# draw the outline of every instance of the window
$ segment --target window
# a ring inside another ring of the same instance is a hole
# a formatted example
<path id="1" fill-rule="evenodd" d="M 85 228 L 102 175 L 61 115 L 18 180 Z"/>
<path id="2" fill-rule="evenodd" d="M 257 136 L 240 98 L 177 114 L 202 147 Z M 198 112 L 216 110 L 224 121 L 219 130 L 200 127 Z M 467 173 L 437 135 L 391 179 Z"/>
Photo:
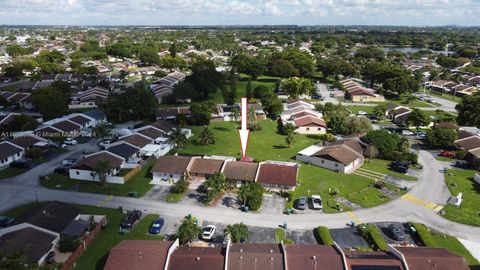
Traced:
<path id="1" fill-rule="evenodd" d="M 321 160 L 321 163 L 324 163 L 324 160 Z"/>
<path id="2" fill-rule="evenodd" d="M 309 131 L 309 128 L 307 126 L 306 130 Z"/>
<path id="3" fill-rule="evenodd" d="M 318 131 L 322 131 L 321 130 L 320 126 L 319 128 L 317 128 Z"/>
<path id="4" fill-rule="evenodd" d="M 80 174 L 79 171 L 76 171 L 76 175 L 79 175 Z"/>
<path id="5" fill-rule="evenodd" d="M 338 167 L 338 163 L 335 163 L 335 167 Z"/>

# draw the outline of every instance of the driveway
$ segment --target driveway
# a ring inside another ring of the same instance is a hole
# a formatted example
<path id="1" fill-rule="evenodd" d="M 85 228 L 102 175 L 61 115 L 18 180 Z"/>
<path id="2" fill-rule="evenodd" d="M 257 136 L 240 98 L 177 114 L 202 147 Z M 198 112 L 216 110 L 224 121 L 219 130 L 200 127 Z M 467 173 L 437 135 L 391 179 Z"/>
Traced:
<path id="1" fill-rule="evenodd" d="M 350 227 L 346 227 L 348 228 L 335 229 L 331 229 L 330 232 L 334 241 L 343 249 L 349 249 L 354 248 L 352 249 L 365 248 L 369 248 L 369 244 L 366 241 L 361 235 L 360 231 L 358 229 Z"/>

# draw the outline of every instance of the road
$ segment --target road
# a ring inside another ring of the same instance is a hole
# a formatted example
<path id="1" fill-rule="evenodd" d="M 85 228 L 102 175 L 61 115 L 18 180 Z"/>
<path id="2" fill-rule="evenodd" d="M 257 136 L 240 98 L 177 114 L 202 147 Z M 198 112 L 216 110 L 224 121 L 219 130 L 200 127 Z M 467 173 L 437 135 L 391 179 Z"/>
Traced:
<path id="1" fill-rule="evenodd" d="M 7 83 L 0 83 L 0 89 L 6 87 L 19 84 L 24 82 L 29 80 L 18 80 L 20 81 L 15 81 Z"/>
<path id="2" fill-rule="evenodd" d="M 463 239 L 467 239 L 471 241 L 480 242 L 479 228 L 456 223 L 445 219 L 438 215 L 434 210 L 401 198 L 380 206 L 344 213 L 331 214 L 317 213 L 285 215 L 280 213 L 246 213 L 230 208 L 219 210 L 215 208 L 180 204 L 172 204 L 160 201 L 102 195 L 69 191 L 62 191 L 43 188 L 38 185 L 38 175 L 54 167 L 64 157 L 60 156 L 55 159 L 37 167 L 24 174 L 13 179 L 0 180 L 0 212 L 19 205 L 35 201 L 37 195 L 39 200 L 56 200 L 73 203 L 114 208 L 123 207 L 127 209 L 140 209 L 146 212 L 159 214 L 166 217 L 179 218 L 192 214 L 202 220 L 207 220 L 220 223 L 233 223 L 242 222 L 250 226 L 275 227 L 286 222 L 289 228 L 296 229 L 312 229 L 320 224 L 332 228 L 341 228 L 353 220 L 363 222 L 397 221 L 401 222 L 410 221 L 421 222 L 441 232 L 447 233 Z M 442 163 L 436 160 L 432 154 L 426 151 L 419 151 L 419 160 L 425 167 L 422 171 L 417 184 L 410 190 L 408 194 L 435 204 L 444 204 L 450 195 L 444 181 L 443 174 L 439 172 L 443 167 Z"/>
<path id="3" fill-rule="evenodd" d="M 434 96 L 430 95 L 435 103 L 437 103 L 441 106 L 435 107 L 418 107 L 418 109 L 428 111 L 434 111 L 438 109 L 448 112 L 452 112 L 457 113 L 455 107 L 457 103 L 444 99 Z M 329 102 L 335 104 L 339 104 L 340 101 L 330 96 L 330 92 L 325 84 L 315 84 L 317 90 L 317 94 L 320 94 L 325 99 L 320 103 L 324 104 Z M 342 105 L 347 106 L 362 106 L 373 107 L 379 105 L 374 103 L 360 103 L 342 102 Z"/>

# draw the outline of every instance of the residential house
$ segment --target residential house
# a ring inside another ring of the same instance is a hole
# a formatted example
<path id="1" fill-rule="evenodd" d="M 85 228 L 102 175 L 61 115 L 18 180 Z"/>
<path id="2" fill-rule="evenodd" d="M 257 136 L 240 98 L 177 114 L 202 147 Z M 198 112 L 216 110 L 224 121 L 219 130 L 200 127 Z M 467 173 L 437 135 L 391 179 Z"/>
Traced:
<path id="1" fill-rule="evenodd" d="M 294 190 L 296 186 L 297 175 L 298 171 L 298 164 L 294 163 L 284 162 L 267 161 L 259 163 L 258 173 L 257 171 L 256 181 L 266 188 L 273 190 Z"/>
<path id="2" fill-rule="evenodd" d="M 172 108 L 158 108 L 155 113 L 157 120 L 176 120 L 178 115 L 182 114 L 188 117 L 190 116 L 191 112 L 190 113 L 190 108 L 186 107 L 174 107 Z"/>
<path id="3" fill-rule="evenodd" d="M 134 131 L 135 133 L 140 134 L 150 139 L 154 142 L 157 143 L 159 142 L 161 138 L 166 137 L 166 132 L 162 130 L 151 125 L 147 125 L 136 129 Z"/>
<path id="4" fill-rule="evenodd" d="M 26 133 L 24 134 L 19 134 L 13 138 L 10 142 L 26 150 L 36 147 L 40 148 L 44 148 L 48 147 L 49 143 L 49 141 L 41 137 L 34 134 Z"/>
<path id="5" fill-rule="evenodd" d="M 32 109 L 33 107 L 30 97 L 31 96 L 29 93 L 17 92 L 0 92 L 0 95 L 4 97 L 9 103 L 10 104 L 19 106 L 26 109 Z"/>
<path id="6" fill-rule="evenodd" d="M 163 98 L 173 93 L 174 86 L 179 83 L 177 82 L 183 81 L 186 76 L 187 75 L 181 72 L 176 71 L 172 73 L 171 73 L 164 77 L 156 81 L 151 84 L 151 88 L 155 96 L 159 103 L 161 103 L 162 99 Z"/>
<path id="7" fill-rule="evenodd" d="M 150 183 L 156 185 L 167 182 L 175 182 L 181 180 L 189 180 L 184 178 L 189 170 L 190 170 L 192 158 L 191 157 L 177 156 L 162 156 L 164 157 L 159 157 L 152 169 L 152 173 L 153 179 Z"/>
<path id="8" fill-rule="evenodd" d="M 11 163 L 24 157 L 25 153 L 25 149 L 24 148 L 10 142 L 6 141 L 0 143 L 0 171 L 9 167 Z"/>
<path id="9" fill-rule="evenodd" d="M 223 172 L 226 180 L 234 183 L 239 186 L 243 184 L 255 182 L 258 167 L 258 163 L 239 161 L 226 161 Z"/>
<path id="10" fill-rule="evenodd" d="M 133 134 L 120 137 L 120 140 L 124 141 L 141 149 L 148 145 L 153 143 L 153 139 L 144 135 L 137 133 Z"/>
<path id="11" fill-rule="evenodd" d="M 100 176 L 97 172 L 96 169 L 99 162 L 107 162 L 110 168 L 106 173 L 106 182 L 123 184 L 125 180 L 123 177 L 117 176 L 121 169 L 124 168 L 126 162 L 124 158 L 120 156 L 114 154 L 107 151 L 102 151 L 87 156 L 69 169 L 69 177 L 73 179 L 91 181 L 100 181 Z"/>
<path id="12" fill-rule="evenodd" d="M 313 116 L 309 115 L 305 115 L 294 119 L 293 121 L 296 128 L 294 132 L 296 133 L 303 134 L 325 134 L 327 130 L 327 125 L 323 119 Z"/>
<path id="13" fill-rule="evenodd" d="M 190 170 L 189 172 L 191 177 L 196 178 L 205 179 L 213 175 L 222 171 L 224 160 L 218 159 L 197 158 L 193 158 L 191 162 L 193 163 L 190 166 Z"/>
<path id="14" fill-rule="evenodd" d="M 268 244 L 246 243 L 237 244 L 232 242 L 229 247 L 227 258 L 228 263 L 227 268 L 230 270 L 264 269 L 286 269 L 284 247 L 280 244 Z"/>
<path id="15" fill-rule="evenodd" d="M 226 249 L 223 247 L 198 247 L 178 246 L 171 255 L 169 259 L 167 270 L 189 269 L 202 270 L 223 270 L 225 267 L 225 257 Z"/>
<path id="16" fill-rule="evenodd" d="M 338 250 L 332 246 L 322 245 L 297 245 L 284 245 L 287 268 L 284 269 L 292 269 L 315 270 L 323 269 L 334 270 L 344 270 L 342 256 Z"/>
<path id="17" fill-rule="evenodd" d="M 363 86 L 355 80 L 351 79 L 345 79 L 340 82 L 346 90 L 345 94 L 345 98 L 350 100 L 353 102 L 384 102 L 385 100 L 384 96 L 375 93 L 374 89 L 370 89 Z"/>
<path id="18" fill-rule="evenodd" d="M 103 269 L 108 270 L 164 270 L 168 264 L 172 252 L 178 245 L 178 240 L 174 242 L 171 241 L 123 240 L 110 251 L 108 255 L 108 258 Z"/>
<path id="19" fill-rule="evenodd" d="M 454 143 L 457 148 L 464 150 L 467 152 L 467 159 L 474 167 L 478 167 L 478 165 L 480 161 L 480 136 L 476 134 L 470 136 L 466 135 L 466 137 L 461 138 L 455 141 Z"/>
<path id="20" fill-rule="evenodd" d="M 78 109 L 91 108 L 95 108 L 99 105 L 96 103 L 105 101 L 109 96 L 110 90 L 102 87 L 96 86 L 95 87 L 87 90 L 83 92 L 79 92 L 78 96 L 73 98 L 69 106 L 69 109 Z"/>
<path id="21" fill-rule="evenodd" d="M 462 269 L 466 270 L 469 269 L 468 263 L 465 260 L 465 259 L 454 254 L 447 249 L 430 247 L 395 247 L 401 253 L 405 260 L 407 267 L 411 270 L 431 269 L 440 270 Z"/>
<path id="22" fill-rule="evenodd" d="M 0 114 L 0 130 L 2 130 L 11 122 L 18 116 L 22 115 L 18 113 L 7 113 L 5 114 Z"/>
<path id="23" fill-rule="evenodd" d="M 391 110 L 390 115 L 392 122 L 398 125 L 403 126 L 407 126 L 408 124 L 407 125 L 409 115 L 412 111 L 410 108 L 402 106 L 398 106 Z"/>
<path id="24" fill-rule="evenodd" d="M 137 164 L 142 160 L 140 156 L 140 148 L 123 141 L 121 141 L 113 144 L 109 146 L 106 150 L 107 151 L 117 156 L 118 156 L 122 157 L 125 161 L 126 163 L 133 164 Z"/>
<path id="25" fill-rule="evenodd" d="M 379 252 L 372 251 L 368 252 L 346 251 L 345 256 L 347 264 L 346 269 L 353 269 L 351 270 L 360 269 L 387 269 L 404 270 L 406 269 L 402 263 L 397 257 L 392 254 L 378 251 Z M 426 267 L 422 269 L 427 269 Z"/>

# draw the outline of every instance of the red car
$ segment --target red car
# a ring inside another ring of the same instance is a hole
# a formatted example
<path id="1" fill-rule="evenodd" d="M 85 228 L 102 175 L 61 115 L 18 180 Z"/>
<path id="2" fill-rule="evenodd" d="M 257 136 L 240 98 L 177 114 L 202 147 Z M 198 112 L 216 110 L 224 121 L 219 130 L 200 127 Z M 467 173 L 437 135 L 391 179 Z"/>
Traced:
<path id="1" fill-rule="evenodd" d="M 440 156 L 444 157 L 453 158 L 455 157 L 455 152 L 447 150 L 443 150 L 442 152 L 441 150 Z"/>

